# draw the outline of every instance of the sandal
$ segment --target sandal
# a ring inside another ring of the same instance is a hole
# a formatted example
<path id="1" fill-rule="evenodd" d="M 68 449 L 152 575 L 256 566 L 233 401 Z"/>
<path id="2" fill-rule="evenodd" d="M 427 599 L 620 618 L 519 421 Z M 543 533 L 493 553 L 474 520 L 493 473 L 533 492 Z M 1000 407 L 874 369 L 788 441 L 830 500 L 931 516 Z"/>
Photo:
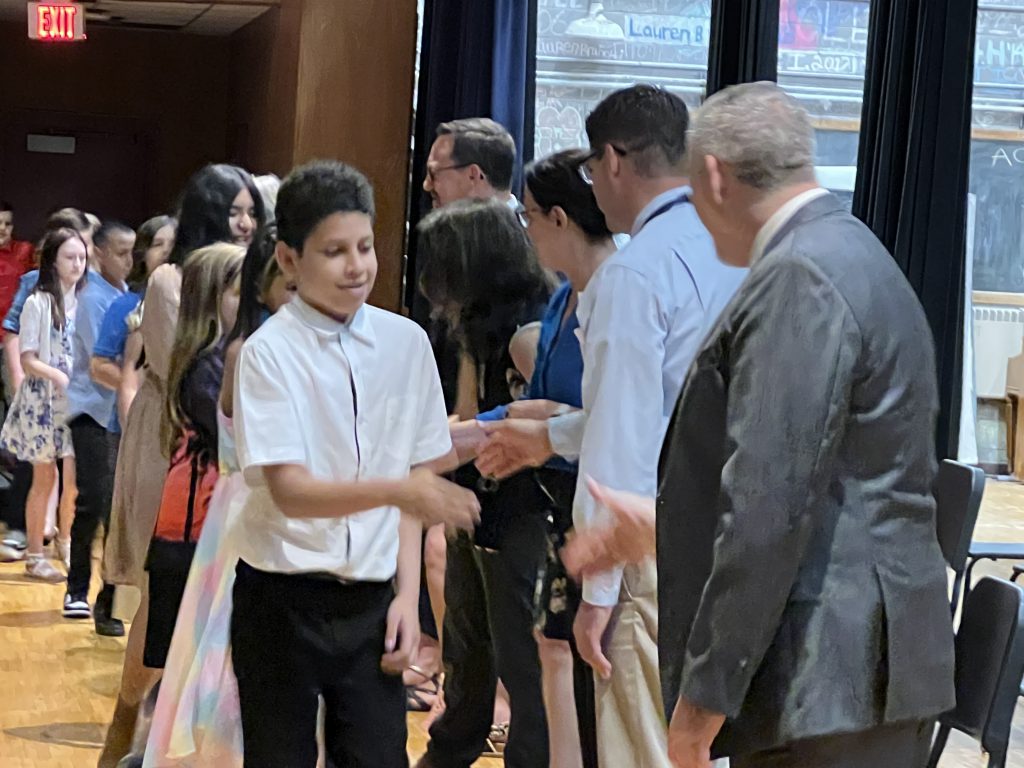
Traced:
<path id="1" fill-rule="evenodd" d="M 429 712 L 440 693 L 440 674 L 431 675 L 419 667 L 413 665 L 406 668 L 421 678 L 424 682 L 405 686 L 407 711 L 416 712 Z"/>
<path id="2" fill-rule="evenodd" d="M 509 728 L 509 723 L 501 723 L 499 724 L 492 724 L 486 743 L 487 751 L 483 752 L 483 757 L 502 758 L 508 738 Z"/>

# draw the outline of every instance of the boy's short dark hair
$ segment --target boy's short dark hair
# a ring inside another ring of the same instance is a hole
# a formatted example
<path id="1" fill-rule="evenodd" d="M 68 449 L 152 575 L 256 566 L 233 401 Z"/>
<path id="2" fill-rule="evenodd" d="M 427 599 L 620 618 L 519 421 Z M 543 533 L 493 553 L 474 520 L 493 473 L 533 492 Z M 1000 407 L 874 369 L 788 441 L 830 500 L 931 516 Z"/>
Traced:
<path id="1" fill-rule="evenodd" d="M 510 190 L 514 171 L 516 156 L 515 141 L 507 130 L 494 120 L 487 118 L 468 118 L 443 123 L 437 127 L 437 137 L 449 135 L 453 137 L 452 162 L 459 165 L 475 164 L 479 166 L 487 179 L 495 190 L 506 192 Z"/>
<path id="2" fill-rule="evenodd" d="M 134 237 L 135 233 L 133 229 L 118 221 L 105 220 L 97 230 L 93 237 L 94 244 L 99 247 L 104 247 L 113 236 L 120 234 L 130 235 Z"/>
<path id="3" fill-rule="evenodd" d="M 689 119 L 688 109 L 682 99 L 664 89 L 650 85 L 639 84 L 612 93 L 599 104 L 586 119 L 586 129 L 591 147 L 600 155 L 606 144 L 613 144 L 633 160 L 637 173 L 644 176 L 657 176 L 660 172 L 676 168 L 684 160 Z"/>
<path id="4" fill-rule="evenodd" d="M 375 209 L 372 185 L 358 169 L 337 161 L 317 160 L 298 167 L 292 170 L 281 185 L 278 195 L 276 213 L 278 239 L 301 253 L 306 240 L 319 223 L 334 213 L 363 213 L 375 220 Z"/>
<path id="5" fill-rule="evenodd" d="M 0 212 L 9 212 L 13 214 L 14 210 L 10 202 L 4 200 L 0 200 Z"/>

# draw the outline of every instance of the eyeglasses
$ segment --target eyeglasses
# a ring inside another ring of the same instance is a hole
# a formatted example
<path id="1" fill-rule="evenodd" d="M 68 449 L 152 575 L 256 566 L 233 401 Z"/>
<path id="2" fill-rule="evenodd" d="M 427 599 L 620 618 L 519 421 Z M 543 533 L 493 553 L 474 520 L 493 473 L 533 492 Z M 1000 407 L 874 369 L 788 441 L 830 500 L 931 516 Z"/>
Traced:
<path id="1" fill-rule="evenodd" d="M 519 221 L 523 228 L 528 228 L 530 224 L 529 214 L 534 212 L 539 213 L 544 213 L 544 210 L 540 208 L 528 208 L 521 204 L 515 209 L 515 212 Z"/>
<path id="2" fill-rule="evenodd" d="M 433 185 L 436 180 L 438 175 L 446 171 L 464 169 L 473 163 L 462 163 L 452 165 L 427 169 L 427 176 Z"/>
<path id="3" fill-rule="evenodd" d="M 593 185 L 593 176 L 588 164 L 602 155 L 603 149 L 598 149 L 594 149 L 583 158 L 578 167 L 578 172 L 582 180 L 589 185 Z M 619 146 L 608 143 L 613 151 L 621 157 L 627 156 L 629 151 Z"/>

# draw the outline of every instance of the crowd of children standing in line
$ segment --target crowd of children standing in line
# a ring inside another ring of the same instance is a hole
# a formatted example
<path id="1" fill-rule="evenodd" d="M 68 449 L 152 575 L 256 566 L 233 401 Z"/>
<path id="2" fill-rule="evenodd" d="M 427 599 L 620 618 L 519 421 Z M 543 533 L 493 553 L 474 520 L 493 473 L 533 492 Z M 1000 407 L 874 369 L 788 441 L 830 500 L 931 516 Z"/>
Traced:
<path id="1" fill-rule="evenodd" d="M 526 168 L 522 203 L 510 193 L 516 149 L 508 133 L 490 120 L 463 120 L 440 126 L 423 185 L 437 208 L 419 225 L 419 287 L 429 306 L 430 336 L 409 319 L 365 305 L 376 278 L 373 193 L 363 174 L 339 162 L 317 162 L 295 169 L 283 183 L 224 164 L 204 167 L 186 184 L 175 217 L 156 216 L 134 232 L 116 221 L 96 223 L 72 208 L 52 214 L 36 252 L 39 268 L 22 276 L 5 321 L 7 370 L 15 391 L 0 438 L 31 486 L 26 505 L 26 576 L 59 584 L 66 576 L 45 556 L 44 541 L 51 532 L 67 571 L 63 608 L 67 619 L 93 618 L 99 634 L 125 634 L 113 606 L 116 586 L 138 587 L 143 598 L 131 624 L 119 695 L 99 766 L 232 766 L 339 765 L 407 766 L 405 709 L 435 708 L 430 747 L 420 766 L 470 765 L 489 741 L 496 690 L 512 694 L 504 757 L 507 766 L 597 766 L 593 678 L 574 643 L 573 620 L 581 594 L 560 566 L 557 550 L 570 528 L 578 475 L 572 456 L 549 456 L 535 468 L 500 481 L 486 467 L 487 421 L 545 419 L 579 412 L 583 374 L 576 298 L 617 248 L 587 176 L 592 153 L 559 152 Z M 101 525 L 104 531 L 103 586 L 91 607 L 92 545 Z M 9 226 L 0 257 L 27 266 L 31 256 L 11 246 Z M 678 117 L 686 108 L 662 92 L 645 93 Z M 59 478 L 62 492 L 56 532 L 46 530 Z M 140 708 L 153 701 L 152 726 L 139 733 Z M 446 675 L 441 695 L 441 647 Z"/>

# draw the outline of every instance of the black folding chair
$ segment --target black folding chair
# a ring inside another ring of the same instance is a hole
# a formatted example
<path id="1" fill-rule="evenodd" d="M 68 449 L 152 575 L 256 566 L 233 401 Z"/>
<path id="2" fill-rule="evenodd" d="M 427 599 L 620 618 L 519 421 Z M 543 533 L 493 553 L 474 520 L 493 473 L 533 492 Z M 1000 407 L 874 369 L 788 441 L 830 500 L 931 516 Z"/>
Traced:
<path id="1" fill-rule="evenodd" d="M 940 465 L 934 491 L 937 506 L 936 519 L 938 540 L 947 563 L 954 573 L 951 609 L 955 615 L 964 581 L 969 551 L 985 488 L 985 473 L 979 468 L 946 459 Z"/>
<path id="2" fill-rule="evenodd" d="M 969 548 L 963 590 L 965 603 L 968 594 L 971 589 L 973 568 L 980 560 L 990 560 L 994 561 L 1003 560 L 1024 561 L 1024 542 L 984 542 L 972 541 Z"/>
<path id="3" fill-rule="evenodd" d="M 1008 749 L 1011 727 L 1021 679 L 1024 674 L 1024 593 L 1017 585 L 1001 579 L 984 576 L 965 599 L 964 609 L 956 640 L 956 708 L 939 719 L 939 727 L 933 745 L 928 768 L 936 768 L 951 730 L 955 729 L 973 737 L 989 755 L 989 768 L 1004 768 Z"/>

